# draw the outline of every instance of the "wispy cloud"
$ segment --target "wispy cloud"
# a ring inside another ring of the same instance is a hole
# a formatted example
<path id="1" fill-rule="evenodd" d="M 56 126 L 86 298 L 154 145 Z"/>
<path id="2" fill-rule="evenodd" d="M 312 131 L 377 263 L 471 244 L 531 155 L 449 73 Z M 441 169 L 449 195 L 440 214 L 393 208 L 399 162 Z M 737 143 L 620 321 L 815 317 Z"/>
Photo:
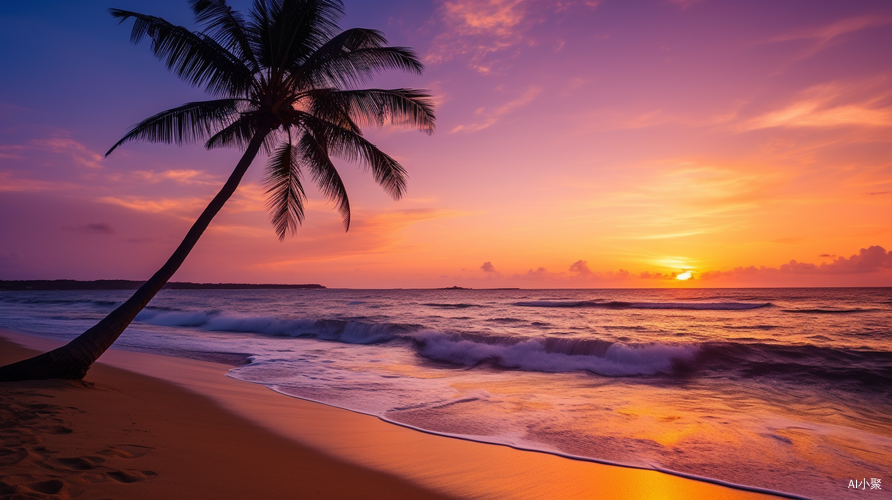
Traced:
<path id="1" fill-rule="evenodd" d="M 666 3 L 680 7 L 682 10 L 686 10 L 691 7 L 703 1 L 704 0 L 667 0 Z"/>
<path id="2" fill-rule="evenodd" d="M 102 222 L 94 223 L 81 224 L 73 226 L 66 226 L 62 228 L 65 230 L 69 230 L 75 232 L 87 234 L 112 235 L 116 234 L 116 231 L 111 224 Z"/>
<path id="3" fill-rule="evenodd" d="M 75 186 L 66 182 L 56 182 L 21 178 L 14 176 L 12 172 L 6 172 L 0 171 L 0 192 L 9 192 L 20 191 L 27 192 L 48 191 L 70 189 Z"/>
<path id="4" fill-rule="evenodd" d="M 830 83 L 810 87 L 799 94 L 793 101 L 779 109 L 763 114 L 745 123 L 744 130 L 751 130 L 776 127 L 800 127 L 814 128 L 821 127 L 858 126 L 887 127 L 892 126 L 892 107 L 888 103 L 888 99 L 892 94 L 885 85 L 876 93 L 863 98 L 863 85 L 847 85 L 836 83 Z M 882 77 L 882 82 L 888 85 L 888 77 Z"/>
<path id="5" fill-rule="evenodd" d="M 841 19 L 833 23 L 821 26 L 796 30 L 791 32 L 769 38 L 762 43 L 769 43 L 786 42 L 792 40 L 812 40 L 816 42 L 820 45 L 825 45 L 837 37 L 865 29 L 892 24 L 892 16 L 878 16 L 871 15 L 867 16 L 850 17 L 845 19 Z"/>
<path id="6" fill-rule="evenodd" d="M 83 144 L 73 139 L 66 137 L 55 137 L 46 139 L 37 139 L 32 141 L 35 146 L 49 150 L 55 153 L 66 155 L 76 164 L 90 168 L 101 168 L 102 155 L 91 150 Z"/>
<path id="7" fill-rule="evenodd" d="M 120 206 L 139 212 L 156 213 L 169 213 L 177 215 L 193 215 L 207 204 L 208 200 L 193 197 L 176 199 L 172 198 L 151 199 L 151 198 L 133 196 L 123 197 L 106 196 L 98 199 L 97 201 Z"/>
<path id="8" fill-rule="evenodd" d="M 442 30 L 434 39 L 431 47 L 424 59 L 428 64 L 437 64 L 453 59 L 465 60 L 472 69 L 484 74 L 493 72 L 496 64 L 505 58 L 515 55 L 512 51 L 527 46 L 533 46 L 538 43 L 530 34 L 530 28 L 544 21 L 549 13 L 566 11 L 570 8 L 578 5 L 588 9 L 595 9 L 599 3 L 595 1 L 513 0 L 448 0 L 441 3 L 437 11 L 438 23 L 442 25 Z"/>
<path id="9" fill-rule="evenodd" d="M 520 26 L 525 20 L 531 0 L 454 0 L 441 3 L 439 10 L 440 19 L 444 27 L 444 31 L 435 37 L 430 51 L 425 58 L 429 64 L 441 63 L 456 57 L 467 59 L 470 66 L 483 74 L 491 71 L 491 65 L 483 61 L 489 54 L 501 51 L 521 43 L 524 38 Z"/>
<path id="10" fill-rule="evenodd" d="M 513 111 L 527 105 L 531 102 L 541 93 L 542 89 L 536 86 L 530 86 L 522 95 L 499 106 L 494 108 L 488 108 L 484 107 L 476 110 L 476 114 L 480 120 L 469 124 L 462 124 L 453 128 L 449 133 L 464 132 L 474 132 L 488 128 Z"/>
<path id="11" fill-rule="evenodd" d="M 190 185 L 216 185 L 220 184 L 219 180 L 214 176 L 208 174 L 203 171 L 187 169 L 173 169 L 156 172 L 152 170 L 134 171 L 132 174 L 134 178 L 140 181 L 150 183 L 157 183 L 165 181 L 171 181 L 179 184 Z"/>

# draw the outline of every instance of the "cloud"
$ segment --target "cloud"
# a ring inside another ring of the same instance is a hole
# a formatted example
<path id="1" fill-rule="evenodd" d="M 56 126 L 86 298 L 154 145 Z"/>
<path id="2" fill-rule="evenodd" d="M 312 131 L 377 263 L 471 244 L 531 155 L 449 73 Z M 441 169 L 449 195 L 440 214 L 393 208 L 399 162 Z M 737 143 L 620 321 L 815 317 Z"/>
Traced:
<path id="1" fill-rule="evenodd" d="M 763 43 L 773 43 L 790 41 L 795 40 L 811 40 L 815 41 L 822 46 L 842 35 L 874 27 L 892 24 L 892 17 L 870 15 L 868 16 L 853 17 L 840 20 L 828 25 L 800 30 L 767 39 Z"/>
<path id="2" fill-rule="evenodd" d="M 169 180 L 180 184 L 193 185 L 191 184 L 206 185 L 220 185 L 219 181 L 215 176 L 209 175 L 202 171 L 189 169 L 177 170 L 174 169 L 157 172 L 150 170 L 133 172 L 133 176 L 138 180 L 149 183 L 156 183 Z"/>
<path id="3" fill-rule="evenodd" d="M 587 263 L 587 261 L 579 260 L 572 264 L 569 268 L 569 272 L 575 272 L 582 276 L 587 276 L 593 274 Z"/>
<path id="4" fill-rule="evenodd" d="M 679 272 L 666 273 L 658 272 L 652 272 L 646 271 L 641 273 L 637 276 L 639 279 L 652 280 L 675 280 Z"/>
<path id="5" fill-rule="evenodd" d="M 21 159 L 24 157 L 20 154 L 22 150 L 26 149 L 26 146 L 18 145 L 0 145 L 0 158 L 7 159 Z"/>
<path id="6" fill-rule="evenodd" d="M 29 192 L 74 189 L 73 185 L 69 183 L 54 182 L 38 180 L 15 178 L 11 172 L 4 172 L 0 171 L 0 192 L 22 191 Z"/>
<path id="7" fill-rule="evenodd" d="M 208 200 L 197 198 L 189 198 L 175 199 L 171 198 L 153 199 L 133 196 L 127 197 L 122 197 L 106 196 L 98 199 L 97 201 L 125 207 L 139 212 L 158 213 L 186 213 L 193 214 L 200 209 L 207 205 Z"/>
<path id="8" fill-rule="evenodd" d="M 494 266 L 490 261 L 485 261 L 480 267 L 484 272 L 489 273 L 497 273 L 497 272 Z"/>
<path id="9" fill-rule="evenodd" d="M 439 64 L 454 58 L 465 60 L 471 68 L 483 74 L 492 73 L 499 62 L 516 55 L 520 47 L 533 46 L 538 42 L 528 34 L 532 27 L 543 22 L 549 12 L 561 12 L 577 5 L 590 9 L 596 9 L 600 2 L 592 1 L 514 0 L 449 0 L 441 3 L 437 11 L 438 21 L 442 26 L 442 30 L 434 39 L 430 49 L 424 58 L 427 64 Z"/>
<path id="10" fill-rule="evenodd" d="M 737 267 L 727 271 L 709 271 L 701 274 L 700 278 L 706 280 L 724 278 L 788 275 L 845 275 L 875 273 L 892 270 L 892 252 L 887 252 L 882 246 L 872 246 L 860 249 L 859 253 L 848 257 L 839 257 L 828 263 L 814 264 L 792 260 L 775 268 L 760 266 Z M 832 257 L 828 254 L 823 254 L 819 257 Z"/>
<path id="11" fill-rule="evenodd" d="M 53 137 L 55 138 L 33 140 L 32 143 L 39 148 L 43 149 L 47 149 L 55 153 L 66 155 L 76 164 L 90 168 L 101 168 L 100 162 L 102 159 L 102 155 L 90 150 L 83 144 L 73 139 L 65 137 Z"/>
<path id="12" fill-rule="evenodd" d="M 107 223 L 103 223 L 91 223 L 74 226 L 67 226 L 62 229 L 64 229 L 87 234 L 95 234 L 112 235 L 116 234 L 114 227 Z"/>
<path id="13" fill-rule="evenodd" d="M 845 85 L 837 83 L 830 83 L 811 87 L 803 91 L 794 101 L 779 109 L 769 112 L 750 120 L 744 124 L 744 130 L 753 130 L 777 127 L 806 128 L 827 128 L 845 126 L 892 127 L 892 106 L 885 104 L 892 93 L 885 87 L 867 98 L 856 99 L 863 90 L 859 85 Z M 883 82 L 887 83 L 886 78 L 882 78 Z"/>
<path id="14" fill-rule="evenodd" d="M 554 273 L 548 272 L 545 268 L 541 266 L 534 270 L 530 268 L 525 274 L 515 274 L 511 276 L 511 279 L 540 281 L 564 276 L 564 273 Z"/>
<path id="15" fill-rule="evenodd" d="M 427 63 L 435 64 L 447 61 L 457 56 L 468 60 L 469 66 L 482 73 L 490 73 L 491 65 L 482 60 L 492 53 L 501 51 L 518 44 L 524 39 L 519 25 L 525 20 L 530 0 L 455 0 L 442 3 L 438 11 L 444 29 L 433 41 L 432 48 L 425 58 Z"/>
<path id="16" fill-rule="evenodd" d="M 521 96 L 495 108 L 479 108 L 476 112 L 477 115 L 483 118 L 482 120 L 471 124 L 463 125 L 459 125 L 453 128 L 449 133 L 464 132 L 475 132 L 489 127 L 496 123 L 499 119 L 513 111 L 530 103 L 541 93 L 542 89 L 536 86 L 531 86 Z"/>
<path id="17" fill-rule="evenodd" d="M 686 10 L 696 4 L 701 2 L 703 0 L 667 0 L 667 3 L 675 5 L 679 7 L 683 10 Z"/>

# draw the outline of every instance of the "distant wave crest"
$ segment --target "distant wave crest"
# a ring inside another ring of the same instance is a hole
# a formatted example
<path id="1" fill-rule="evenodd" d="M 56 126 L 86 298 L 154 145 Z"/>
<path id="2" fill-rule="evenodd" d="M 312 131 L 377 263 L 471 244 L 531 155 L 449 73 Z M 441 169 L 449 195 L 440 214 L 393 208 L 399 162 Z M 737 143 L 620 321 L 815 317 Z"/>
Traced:
<path id="1" fill-rule="evenodd" d="M 515 306 L 530 307 L 577 308 L 637 309 L 673 309 L 696 310 L 748 310 L 772 306 L 771 302 L 765 303 L 719 302 L 633 302 L 596 300 L 580 301 L 541 300 L 537 301 L 516 302 Z"/>

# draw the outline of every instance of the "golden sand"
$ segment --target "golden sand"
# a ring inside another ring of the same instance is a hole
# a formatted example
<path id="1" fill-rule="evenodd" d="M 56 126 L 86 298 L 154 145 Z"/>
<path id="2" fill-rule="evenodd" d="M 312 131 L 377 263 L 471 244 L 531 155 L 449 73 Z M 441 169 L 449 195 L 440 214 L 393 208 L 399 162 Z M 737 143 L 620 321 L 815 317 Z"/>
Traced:
<path id="1" fill-rule="evenodd" d="M 110 349 L 89 372 L 85 383 L 50 381 L 0 384 L 0 477 L 0 495 L 17 492 L 52 498 L 438 498 L 453 496 L 461 498 L 712 499 L 765 499 L 774 497 L 652 471 L 606 465 L 423 433 L 391 424 L 377 418 L 277 394 L 267 388 L 225 377 L 228 365 Z M 7 341 L 0 343 L 0 364 L 26 357 L 26 350 Z M 6 339 L 41 350 L 52 346 L 53 342 L 2 331 Z"/>

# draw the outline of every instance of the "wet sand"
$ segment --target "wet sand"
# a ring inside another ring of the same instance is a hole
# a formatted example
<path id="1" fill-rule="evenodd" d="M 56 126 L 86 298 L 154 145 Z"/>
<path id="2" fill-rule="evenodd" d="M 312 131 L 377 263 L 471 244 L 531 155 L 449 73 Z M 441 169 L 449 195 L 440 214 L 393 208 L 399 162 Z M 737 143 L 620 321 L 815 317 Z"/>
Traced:
<path id="1" fill-rule="evenodd" d="M 85 383 L 47 381 L 0 384 L 0 495 L 19 493 L 48 498 L 456 498 L 763 499 L 775 497 L 657 472 L 601 464 L 428 434 L 390 424 L 377 418 L 277 394 L 262 386 L 238 381 L 224 376 L 230 365 L 110 349 L 89 372 Z M 27 357 L 28 352 L 17 344 L 44 351 L 56 342 L 0 330 L 0 364 Z"/>

